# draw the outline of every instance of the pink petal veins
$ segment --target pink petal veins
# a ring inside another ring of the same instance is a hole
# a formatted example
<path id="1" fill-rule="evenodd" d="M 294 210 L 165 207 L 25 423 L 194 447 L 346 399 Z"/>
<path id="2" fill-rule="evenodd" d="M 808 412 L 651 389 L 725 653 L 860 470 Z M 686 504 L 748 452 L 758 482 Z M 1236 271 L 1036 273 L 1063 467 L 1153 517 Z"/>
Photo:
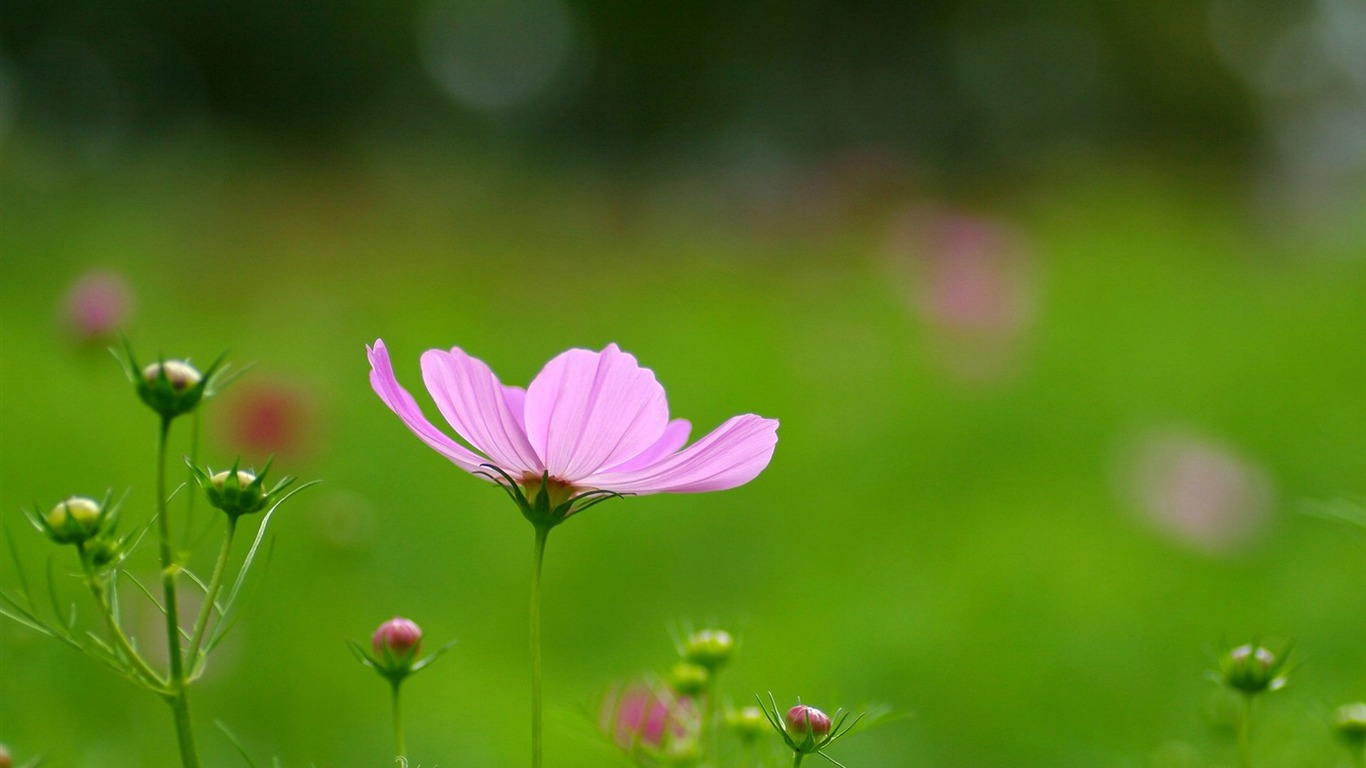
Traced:
<path id="1" fill-rule="evenodd" d="M 652 465 L 624 472 L 601 472 L 582 479 L 580 485 L 626 493 L 645 494 L 661 492 L 697 492 L 723 490 L 743 485 L 755 477 L 768 465 L 777 442 L 777 420 L 766 419 L 750 413 L 731 418 L 715 430 L 684 450 L 666 457 Z"/>
<path id="2" fill-rule="evenodd" d="M 612 344 L 600 353 L 572 348 L 549 361 L 527 389 L 525 420 L 527 436 L 552 476 L 574 484 L 583 477 L 624 462 L 646 451 L 659 440 L 669 422 L 666 395 L 650 370 L 640 367 L 635 358 Z"/>
<path id="3" fill-rule="evenodd" d="M 473 473 L 483 472 L 479 465 L 489 463 L 487 459 L 472 452 L 457 443 L 430 423 L 424 415 L 414 399 L 396 380 L 387 350 L 382 340 L 376 340 L 374 347 L 367 347 L 368 357 L 372 367 L 370 376 L 372 387 L 385 404 L 419 439 L 464 470 Z"/>
<path id="4" fill-rule="evenodd" d="M 488 456 L 492 463 L 510 474 L 539 473 L 542 468 L 540 460 L 529 444 L 521 426 L 521 420 L 512 413 L 507 400 L 506 390 L 486 364 L 457 347 L 449 351 L 429 350 L 421 358 L 424 382 L 442 414 L 459 435 L 475 448 Z"/>

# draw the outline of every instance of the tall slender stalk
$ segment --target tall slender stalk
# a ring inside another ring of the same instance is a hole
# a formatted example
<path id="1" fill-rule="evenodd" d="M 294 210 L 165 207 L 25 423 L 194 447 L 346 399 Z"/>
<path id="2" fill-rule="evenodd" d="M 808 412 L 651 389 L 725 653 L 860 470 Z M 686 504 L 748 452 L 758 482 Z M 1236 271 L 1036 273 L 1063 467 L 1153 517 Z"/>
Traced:
<path id="1" fill-rule="evenodd" d="M 1250 741 L 1250 731 L 1253 701 L 1252 696 L 1244 695 L 1240 697 L 1243 703 L 1237 735 L 1239 762 L 1241 768 L 1252 768 L 1252 753 Z"/>
<path id="2" fill-rule="evenodd" d="M 401 679 L 392 680 L 392 709 L 396 749 L 396 755 L 400 758 L 406 758 L 406 750 L 404 732 L 402 724 L 400 700 L 400 691 Z"/>
<path id="3" fill-rule="evenodd" d="M 217 597 L 222 587 L 227 565 L 229 560 L 238 517 L 228 514 L 224 541 L 210 580 L 204 601 L 193 629 L 186 658 L 191 676 L 199 664 L 200 651 L 210 618 L 215 610 Z"/>
<path id="4" fill-rule="evenodd" d="M 160 558 L 166 626 L 168 661 L 167 690 L 164 696 L 172 710 L 183 768 L 201 768 L 194 737 L 187 694 L 188 688 L 181 641 L 176 583 L 180 568 L 174 557 L 167 504 L 166 473 L 167 444 L 172 417 L 163 416 L 158 437 L 156 474 L 156 501 Z"/>
<path id="5" fill-rule="evenodd" d="M 542 676 L 541 653 L 540 600 L 540 588 L 543 558 L 549 527 L 536 525 L 535 532 L 530 610 L 530 641 L 532 660 L 532 768 L 541 768 L 543 761 L 542 734 L 543 730 L 542 713 Z"/>
<path id="6" fill-rule="evenodd" d="M 801 764 L 804 757 L 805 753 L 798 751 L 794 753 L 792 768 L 798 768 Z"/>

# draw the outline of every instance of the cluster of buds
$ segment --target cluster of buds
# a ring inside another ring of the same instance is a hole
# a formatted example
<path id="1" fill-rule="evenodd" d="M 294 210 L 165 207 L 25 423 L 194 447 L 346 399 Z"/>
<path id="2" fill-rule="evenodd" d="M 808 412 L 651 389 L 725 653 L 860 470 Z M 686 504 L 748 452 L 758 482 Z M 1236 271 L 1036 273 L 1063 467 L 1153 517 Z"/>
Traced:
<path id="1" fill-rule="evenodd" d="M 1229 688 L 1247 696 L 1279 690 L 1287 684 L 1284 669 L 1287 656 L 1278 657 L 1271 651 L 1259 645 L 1246 644 L 1234 648 L 1221 659 L 1215 676 L 1217 681 Z"/>
<path id="2" fill-rule="evenodd" d="M 242 515 L 260 512 L 278 501 L 286 488 L 295 480 L 287 476 L 267 491 L 265 484 L 265 478 L 270 468 L 269 460 L 259 474 L 253 471 L 239 469 L 239 463 L 235 463 L 230 470 L 215 472 L 211 469 L 202 469 L 189 462 L 189 468 L 206 495 L 211 506 L 223 511 L 234 520 Z"/>
<path id="3" fill-rule="evenodd" d="M 27 513 L 31 522 L 57 544 L 70 544 L 77 547 L 83 558 L 87 558 L 94 567 L 103 567 L 117 559 L 125 544 L 115 536 L 114 529 L 119 517 L 119 505 L 110 503 L 108 493 L 102 502 L 83 496 L 72 496 L 58 503 L 44 516 L 32 509 Z"/>
<path id="4" fill-rule="evenodd" d="M 676 645 L 679 659 L 671 669 L 667 679 L 669 686 L 677 696 L 693 698 L 706 694 L 713 686 L 718 672 L 730 661 L 736 644 L 730 633 L 719 629 L 703 629 L 691 633 Z"/>
<path id="5" fill-rule="evenodd" d="M 369 653 L 357 643 L 348 641 L 349 646 L 356 657 L 362 664 L 372 669 L 396 687 L 408 676 L 428 666 L 454 645 L 454 640 L 424 658 L 418 659 L 423 639 L 423 630 L 414 622 L 404 617 L 395 617 L 382 623 L 372 634 Z"/>

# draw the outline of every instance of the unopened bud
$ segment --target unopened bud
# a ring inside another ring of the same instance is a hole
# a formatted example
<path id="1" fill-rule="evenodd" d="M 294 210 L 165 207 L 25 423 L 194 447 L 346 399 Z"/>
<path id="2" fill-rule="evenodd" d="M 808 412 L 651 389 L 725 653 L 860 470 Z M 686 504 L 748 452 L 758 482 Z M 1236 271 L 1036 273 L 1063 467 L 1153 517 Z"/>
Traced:
<path id="1" fill-rule="evenodd" d="M 416 623 L 406 618 L 396 617 L 381 624 L 372 635 L 372 647 L 377 658 L 384 660 L 391 659 L 398 662 L 408 661 L 419 652 L 422 638 L 422 631 Z"/>
<path id="2" fill-rule="evenodd" d="M 147 365 L 141 372 L 141 378 L 136 382 L 138 394 L 145 403 L 164 417 L 168 419 L 191 411 L 197 406 L 203 395 L 205 383 L 200 372 L 185 361 L 172 360 Z"/>
<path id="3" fill-rule="evenodd" d="M 727 631 L 716 629 L 705 629 L 694 633 L 685 641 L 683 652 L 684 660 L 704 667 L 713 672 L 723 666 L 730 660 L 734 647 L 734 640 Z"/>
<path id="4" fill-rule="evenodd" d="M 1282 664 L 1271 651 L 1263 647 L 1247 644 L 1234 649 L 1221 661 L 1220 678 L 1224 684 L 1245 694 L 1251 695 L 1270 690 L 1274 691 L 1284 686 L 1286 680 L 1277 674 Z"/>
<path id="5" fill-rule="evenodd" d="M 1366 702 L 1356 702 L 1340 706 L 1335 712 L 1333 722 L 1333 730 L 1344 742 L 1357 749 L 1366 748 Z"/>
<path id="6" fill-rule="evenodd" d="M 681 661 L 674 665 L 669 676 L 669 686 L 678 695 L 686 697 L 693 697 L 703 693 L 711 682 L 711 675 L 707 668 L 697 664 Z"/>
<path id="7" fill-rule="evenodd" d="M 164 375 L 168 384 L 176 391 L 184 391 L 199 383 L 202 377 L 197 369 L 183 361 L 172 360 L 159 363 L 151 363 L 143 369 L 143 377 L 148 384 L 155 384 Z"/>
<path id="8" fill-rule="evenodd" d="M 813 707 L 799 704 L 788 710 L 785 719 L 785 726 L 789 737 L 799 744 L 808 738 L 817 743 L 829 735 L 832 725 L 831 719 L 822 711 Z"/>
<path id="9" fill-rule="evenodd" d="M 751 743 L 760 735 L 768 729 L 768 722 L 760 708 L 755 706 L 748 706 L 728 712 L 726 716 L 726 723 L 739 737 L 742 742 Z"/>
<path id="10" fill-rule="evenodd" d="M 72 497 L 57 504 L 46 517 L 49 533 L 55 542 L 62 544 L 85 542 L 97 534 L 102 510 L 98 503 L 88 497 Z"/>
<path id="11" fill-rule="evenodd" d="M 268 505 L 268 496 L 255 474 L 245 470 L 237 470 L 236 472 L 222 471 L 211 476 L 205 491 L 211 505 L 226 512 L 233 517 L 258 512 Z"/>

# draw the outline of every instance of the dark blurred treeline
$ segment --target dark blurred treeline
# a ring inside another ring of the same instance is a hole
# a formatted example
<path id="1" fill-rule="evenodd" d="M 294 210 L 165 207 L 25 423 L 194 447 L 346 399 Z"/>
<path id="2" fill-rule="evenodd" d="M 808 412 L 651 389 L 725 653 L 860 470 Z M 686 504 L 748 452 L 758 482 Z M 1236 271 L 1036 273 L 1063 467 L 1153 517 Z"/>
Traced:
<path id="1" fill-rule="evenodd" d="M 190 119 L 324 142 L 359 126 L 467 125 L 472 134 L 502 133 L 626 157 L 676 147 L 755 143 L 801 154 L 854 145 L 887 146 L 946 163 L 978 158 L 992 162 L 1056 151 L 1138 147 L 1235 160 L 1250 148 L 1257 128 L 1247 88 L 1221 61 L 1210 36 L 1208 8 L 1188 0 L 991 2 L 987 0 L 839 0 L 639 2 L 584 0 L 2 0 L 0 7 L 0 56 L 13 126 L 51 134 L 110 131 L 133 137 Z"/>

